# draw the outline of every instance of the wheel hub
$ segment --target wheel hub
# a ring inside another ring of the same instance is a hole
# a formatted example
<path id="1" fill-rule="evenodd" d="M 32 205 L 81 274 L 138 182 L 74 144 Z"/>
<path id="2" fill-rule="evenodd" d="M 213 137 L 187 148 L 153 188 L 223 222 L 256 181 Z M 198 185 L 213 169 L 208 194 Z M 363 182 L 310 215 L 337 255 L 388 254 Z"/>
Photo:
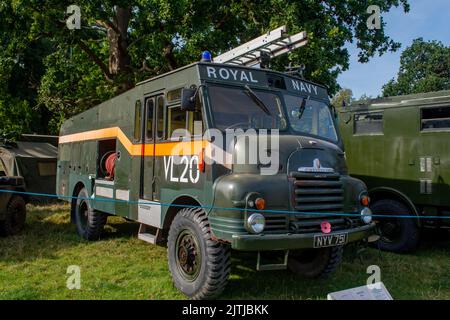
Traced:
<path id="1" fill-rule="evenodd" d="M 194 280 L 197 276 L 200 270 L 201 261 L 201 257 L 199 251 L 199 247 L 196 239 L 194 235 L 188 230 L 184 230 L 178 238 L 177 245 L 177 260 L 179 268 L 183 277 L 189 280 Z"/>
<path id="2" fill-rule="evenodd" d="M 84 201 L 82 201 L 79 207 L 80 212 L 80 216 L 81 224 L 84 228 L 87 226 L 88 216 L 88 206 L 86 202 Z"/>
<path id="3" fill-rule="evenodd" d="M 388 223 L 384 224 L 383 228 L 383 232 L 389 235 L 394 233 L 393 232 L 395 231 L 396 227 L 395 223 L 391 222 L 386 222 Z"/>
<path id="4" fill-rule="evenodd" d="M 382 221 L 380 224 L 380 228 L 382 239 L 386 242 L 392 242 L 399 238 L 401 234 L 400 226 L 398 225 L 397 221 L 393 220 L 388 220 L 386 221 Z"/>

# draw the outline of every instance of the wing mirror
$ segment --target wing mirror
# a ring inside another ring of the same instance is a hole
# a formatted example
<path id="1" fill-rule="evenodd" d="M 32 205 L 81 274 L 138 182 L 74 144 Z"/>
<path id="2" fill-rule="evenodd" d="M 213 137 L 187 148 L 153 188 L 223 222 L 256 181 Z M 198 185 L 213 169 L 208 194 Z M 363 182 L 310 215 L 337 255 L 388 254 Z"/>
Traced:
<path id="1" fill-rule="evenodd" d="M 197 91 L 196 89 L 187 88 L 183 88 L 181 92 L 181 110 L 186 111 L 195 111 L 195 102 Z"/>

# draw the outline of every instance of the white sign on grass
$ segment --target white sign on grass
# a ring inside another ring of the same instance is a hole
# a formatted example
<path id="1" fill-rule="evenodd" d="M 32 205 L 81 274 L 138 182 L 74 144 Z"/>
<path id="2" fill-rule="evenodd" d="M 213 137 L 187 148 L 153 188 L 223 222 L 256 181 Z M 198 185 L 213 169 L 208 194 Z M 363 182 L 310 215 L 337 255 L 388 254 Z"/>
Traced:
<path id="1" fill-rule="evenodd" d="M 371 285 L 366 285 L 359 287 L 349 289 L 330 293 L 327 296 L 328 300 L 394 300 L 382 282 L 378 282 Z"/>

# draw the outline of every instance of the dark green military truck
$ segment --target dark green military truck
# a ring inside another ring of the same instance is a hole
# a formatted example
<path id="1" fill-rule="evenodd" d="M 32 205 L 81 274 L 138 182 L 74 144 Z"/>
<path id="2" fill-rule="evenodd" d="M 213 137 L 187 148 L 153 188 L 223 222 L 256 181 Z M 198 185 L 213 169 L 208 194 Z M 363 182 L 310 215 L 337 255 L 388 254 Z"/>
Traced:
<path id="1" fill-rule="evenodd" d="M 373 213 L 392 215 L 392 218 L 377 219 L 380 235 L 379 245 L 383 249 L 396 252 L 407 252 L 413 250 L 418 244 L 421 227 L 450 228 L 450 166 L 450 91 L 383 98 L 361 103 L 357 102 L 340 110 L 340 126 L 345 144 L 345 150 L 350 174 L 363 180 L 368 185 Z M 400 216 L 410 216 L 415 218 L 405 218 Z"/>
<path id="2" fill-rule="evenodd" d="M 169 266 L 175 285 L 190 298 L 213 298 L 223 290 L 230 272 L 230 249 L 257 252 L 257 269 L 288 268 L 310 277 L 325 276 L 335 269 L 341 258 L 343 246 L 348 243 L 366 239 L 374 229 L 364 183 L 348 175 L 340 138 L 325 88 L 297 77 L 269 70 L 200 62 L 140 83 L 134 88 L 66 121 L 60 131 L 57 177 L 57 192 L 62 198 L 71 197 L 72 217 L 81 236 L 90 240 L 98 239 L 109 215 L 118 215 L 140 223 L 139 238 L 151 243 L 167 243 Z M 242 155 L 253 156 L 262 150 L 274 161 L 239 162 L 236 158 Z M 239 130 L 248 136 L 244 139 L 234 137 L 224 144 L 221 135 Z M 224 155 L 224 161 L 210 161 L 219 154 Z M 278 253 L 281 257 L 280 262 L 272 260 Z M 261 144 L 268 135 L 269 143 Z M 176 135 L 181 130 L 186 134 Z"/>
<path id="3" fill-rule="evenodd" d="M 24 227 L 26 216 L 26 206 L 24 198 L 21 195 L 12 193 L 15 191 L 24 192 L 24 182 L 22 177 L 10 176 L 1 158 L 0 160 L 0 236 L 5 236 L 14 235 L 20 232 Z"/>

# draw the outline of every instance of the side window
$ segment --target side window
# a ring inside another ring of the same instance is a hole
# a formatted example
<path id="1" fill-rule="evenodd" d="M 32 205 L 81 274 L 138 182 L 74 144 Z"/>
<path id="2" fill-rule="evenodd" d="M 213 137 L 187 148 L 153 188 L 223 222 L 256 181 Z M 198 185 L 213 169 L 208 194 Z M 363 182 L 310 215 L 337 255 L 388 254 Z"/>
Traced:
<path id="1" fill-rule="evenodd" d="M 160 95 L 157 99 L 156 122 L 157 120 L 156 133 L 157 139 L 160 140 L 164 138 L 164 105 L 165 107 L 164 101 L 164 97 Z"/>
<path id="2" fill-rule="evenodd" d="M 421 131 L 430 131 L 444 129 L 450 129 L 450 106 L 442 106 L 444 107 L 425 108 L 421 109 Z"/>
<path id="3" fill-rule="evenodd" d="M 154 98 L 151 98 L 146 101 L 146 139 L 148 140 L 152 140 L 153 138 L 153 118 L 154 102 Z"/>
<path id="4" fill-rule="evenodd" d="M 141 111 L 142 109 L 141 102 L 142 101 L 138 100 L 135 105 L 135 118 L 134 135 L 134 139 L 136 140 L 140 140 L 141 132 Z"/>
<path id="5" fill-rule="evenodd" d="M 181 94 L 182 88 L 180 88 L 172 90 L 167 93 L 167 101 L 170 102 L 171 102 L 182 99 L 181 98 Z"/>
<path id="6" fill-rule="evenodd" d="M 383 134 L 383 113 L 377 112 L 378 113 L 373 113 L 355 114 L 354 119 L 354 134 Z"/>
<path id="7" fill-rule="evenodd" d="M 172 107 L 168 108 L 168 122 L 167 139 L 171 139 L 172 136 L 175 130 L 180 129 L 186 129 L 187 121 L 187 113 L 186 111 L 182 111 L 180 107 L 176 106 L 177 107 Z"/>

